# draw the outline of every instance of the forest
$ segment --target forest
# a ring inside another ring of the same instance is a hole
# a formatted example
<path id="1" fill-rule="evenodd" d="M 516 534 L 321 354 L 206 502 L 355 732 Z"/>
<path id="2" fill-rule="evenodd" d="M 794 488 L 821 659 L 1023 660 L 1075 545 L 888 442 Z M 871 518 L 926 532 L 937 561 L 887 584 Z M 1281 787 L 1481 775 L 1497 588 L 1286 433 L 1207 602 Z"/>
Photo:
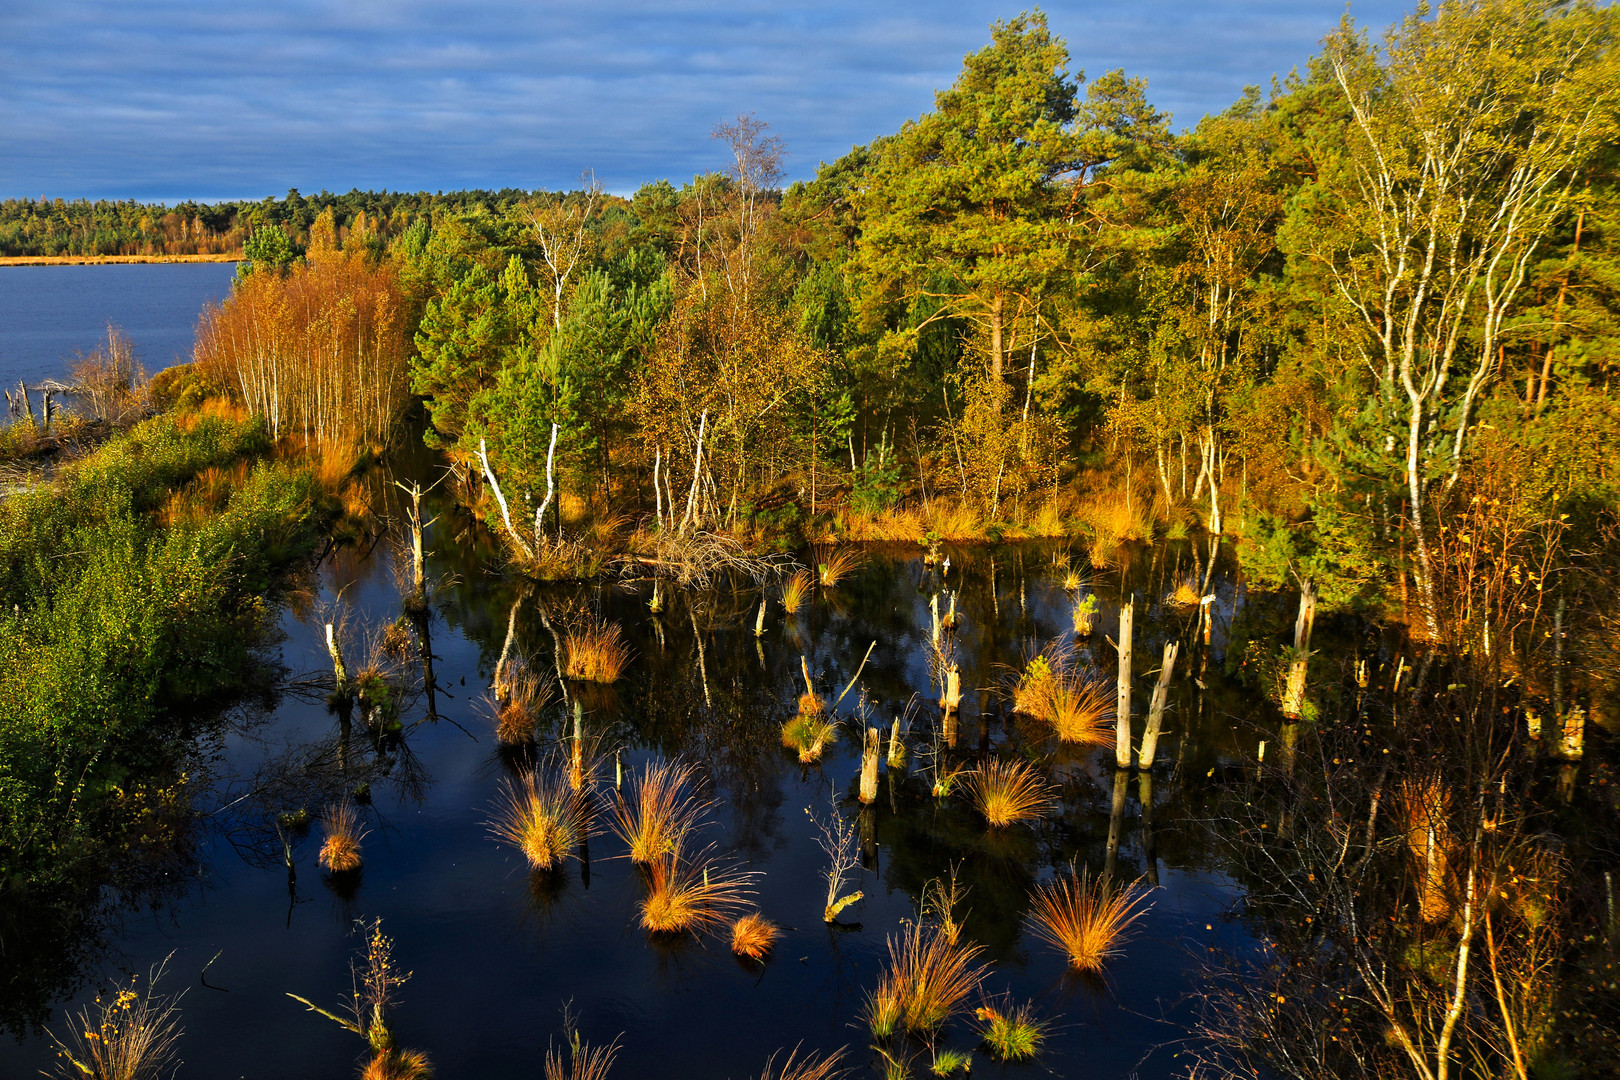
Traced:
<path id="1" fill-rule="evenodd" d="M 1081 73 L 1039 10 L 998 22 L 926 113 L 785 185 L 788 146 L 752 112 L 713 128 L 724 169 L 615 196 L 584 174 L 577 190 L 299 196 L 210 206 L 12 201 L 0 205 L 0 254 L 236 252 L 245 258 L 229 297 L 202 314 L 193 363 L 160 375 L 141 423 L 66 473 L 67 500 L 22 494 L 0 504 L 6 709 L 0 780 L 10 874 L 0 904 L 85 880 L 110 820 L 170 795 L 120 783 L 175 748 L 140 746 L 156 715 L 241 687 L 167 685 L 170 658 L 205 642 L 222 670 L 264 634 L 234 603 L 275 592 L 321 531 L 357 546 L 370 526 L 357 481 L 392 458 L 429 454 L 442 468 L 440 549 L 496 551 L 484 572 L 526 597 L 579 583 L 650 580 L 654 618 L 678 595 L 739 583 L 738 627 L 828 589 L 871 551 L 921 558 L 929 574 L 1026 540 L 1061 545 L 1077 640 L 1095 632 L 1082 581 L 1121 575 L 1157 543 L 1193 553 L 1173 597 L 1192 629 L 1165 650 L 1147 735 L 1131 733 L 1130 589 L 1105 630 L 1118 683 L 1081 670 L 1071 644 L 1024 657 L 1006 689 L 1005 715 L 1039 718 L 1055 742 L 1109 747 L 1117 834 L 1125 774 L 1149 776 L 1172 674 L 1205 690 L 1220 560 L 1232 560 L 1244 595 L 1274 598 L 1268 623 L 1233 629 L 1224 667 L 1269 703 L 1258 759 L 1211 782 L 1192 824 L 1244 888 L 1261 958 L 1209 975 L 1189 1042 L 1192 1076 L 1617 1076 L 1614 881 L 1620 814 L 1612 741 L 1620 721 L 1620 244 L 1620 12 L 1563 0 L 1445 0 L 1376 35 L 1346 16 L 1308 65 L 1180 131 L 1128 72 Z M 917 1021 L 919 967 L 968 968 L 951 905 L 922 889 L 923 908 L 861 1016 L 889 1077 L 951 1067 L 934 1038 L 968 993 Z M 564 631 L 539 606 L 560 684 L 614 682 L 629 656 L 602 607 Z M 960 781 L 991 829 L 1039 815 L 1031 750 Z M 1084 968 L 1059 911 L 1100 902 L 1125 929 L 1140 895 L 1072 872 L 1034 900 L 1043 934 Z M 566 818 L 588 771 L 579 701 L 556 778 L 531 762 L 514 804 Z M 785 675 L 800 703 L 781 737 L 808 764 L 839 739 L 802 655 Z M 422 661 L 432 694 L 421 484 L 398 483 Z M 546 695 L 512 674 L 516 599 L 491 676 L 500 723 L 535 723 Z M 935 596 L 931 636 L 952 752 L 963 674 L 943 645 L 958 615 L 949 591 Z M 693 886 L 696 865 L 634 855 L 646 827 L 619 799 L 616 829 L 638 862 Z M 496 829 L 544 870 L 575 841 L 540 849 L 517 811 Z M 877 726 L 855 733 L 862 805 L 877 782 Z M 110 673 L 89 697 L 67 688 L 86 641 Z M 337 700 L 367 708 L 328 621 Z M 108 565 L 56 566 L 45 554 L 77 536 Z M 148 620 L 134 637 L 93 613 L 103 598 Z M 701 864 L 715 922 L 738 881 Z M 639 782 L 669 799 L 693 777 L 678 766 Z M 998 783 L 1029 796 L 999 823 L 989 795 Z M 929 798 L 949 797 L 952 778 L 936 745 Z M 601 1075 L 575 1037 L 571 1076 Z M 93 493 L 132 461 L 112 503 Z M 216 579 L 208 565 L 227 547 L 237 563 Z M 888 760 L 906 760 L 897 718 Z"/>

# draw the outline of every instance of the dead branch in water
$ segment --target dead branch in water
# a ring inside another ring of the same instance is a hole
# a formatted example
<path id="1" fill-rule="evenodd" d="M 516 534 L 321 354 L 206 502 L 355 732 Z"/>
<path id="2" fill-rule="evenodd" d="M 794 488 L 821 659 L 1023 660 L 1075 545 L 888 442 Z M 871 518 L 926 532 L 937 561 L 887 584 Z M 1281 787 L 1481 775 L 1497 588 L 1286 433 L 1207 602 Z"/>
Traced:
<path id="1" fill-rule="evenodd" d="M 611 564 L 625 577 L 644 575 L 650 570 L 654 576 L 672 579 L 681 586 L 707 588 L 726 576 L 745 577 L 758 584 L 784 573 L 796 565 L 789 555 L 755 555 L 748 552 L 735 539 L 702 531 L 683 536 L 661 534 L 652 539 L 651 550 L 632 551 L 614 559 Z"/>

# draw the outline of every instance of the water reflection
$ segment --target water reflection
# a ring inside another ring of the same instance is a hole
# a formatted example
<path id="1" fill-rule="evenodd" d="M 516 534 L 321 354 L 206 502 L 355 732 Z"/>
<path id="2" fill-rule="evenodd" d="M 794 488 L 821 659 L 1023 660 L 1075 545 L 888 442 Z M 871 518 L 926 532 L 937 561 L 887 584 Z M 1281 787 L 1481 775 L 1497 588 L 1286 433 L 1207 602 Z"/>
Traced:
<path id="1" fill-rule="evenodd" d="M 779 1046 L 831 1049 L 865 1040 L 851 1027 L 892 931 L 917 912 L 932 881 L 960 882 L 965 933 L 985 947 L 997 984 L 1057 1015 L 1053 1058 L 1121 1074 L 1170 1033 L 1147 1016 L 1176 1015 L 1191 980 L 1178 938 L 1229 901 L 1202 838 L 1182 824 L 1201 811 L 1211 773 L 1239 759 L 1248 719 L 1269 707 L 1223 674 L 1228 635 L 1240 598 L 1203 544 L 1116 551 L 1084 586 L 1096 598 L 1095 631 L 1077 642 L 1085 663 L 1108 671 L 1120 604 L 1136 598 L 1138 656 L 1156 655 L 1168 639 L 1182 646 L 1157 773 L 1114 770 L 1110 752 L 1059 745 L 1041 725 L 1008 713 L 1003 689 L 1049 641 L 1075 641 L 1073 604 L 1053 556 L 1084 566 L 1086 555 L 1038 545 L 999 549 L 945 548 L 933 566 L 917 551 L 874 552 L 847 580 L 784 617 L 777 583 L 685 590 L 647 580 L 546 587 L 492 575 L 476 524 L 429 492 L 423 575 L 394 573 L 412 546 L 378 543 L 331 558 L 284 621 L 284 693 L 219 756 L 204 833 L 190 841 L 210 885 L 178 887 L 162 935 L 129 922 L 109 939 L 127 965 L 177 946 L 185 957 L 222 947 L 241 972 L 241 998 L 188 1000 L 186 1060 L 200 1076 L 255 1067 L 303 1073 L 318 1054 L 336 1070 L 348 1059 L 274 1003 L 285 988 L 341 982 L 351 921 L 382 916 L 415 980 L 398 1015 L 403 1039 L 430 1052 L 445 1074 L 532 1071 L 534 1039 L 517 1020 L 573 1000 L 586 1019 L 626 1031 L 623 1075 L 750 1075 Z M 759 872 L 758 907 L 786 929 L 772 960 L 737 965 L 691 936 L 650 943 L 634 922 L 641 882 L 610 836 L 581 843 L 574 867 L 539 874 L 489 838 L 486 824 L 500 779 L 529 773 L 572 745 L 596 764 L 606 799 L 623 773 L 654 759 L 695 762 L 714 800 L 715 842 Z M 1071 861 L 1128 881 L 1144 873 L 1168 893 L 1109 981 L 1075 980 L 1026 933 L 1031 889 Z M 944 779 L 997 756 L 1038 762 L 1060 789 L 1057 811 L 1038 821 L 991 831 Z M 326 876 L 314 869 L 314 843 L 286 815 L 320 810 L 365 785 L 370 838 L 364 871 Z M 855 830 L 857 903 L 831 928 L 822 921 L 825 862 L 804 809 L 825 812 L 830 794 Z M 626 677 L 608 685 L 561 680 L 562 638 L 588 618 L 619 624 L 633 653 Z M 782 726 L 795 715 L 805 672 L 841 727 L 820 762 L 804 764 L 782 746 Z M 378 677 L 370 696 L 336 694 L 323 626 L 349 618 L 350 669 Z M 11 1014 L 40 1018 L 77 985 L 63 978 L 8 989 Z M 862 729 L 881 732 L 876 801 L 859 804 Z M 553 680 L 519 727 L 502 718 L 516 679 Z M 1216 600 L 1189 613 L 1164 605 L 1163 596 L 1189 571 Z M 383 665 L 358 643 L 403 618 L 404 645 Z M 40 1067 L 42 1044 L 34 1038 L 0 1053 L 0 1062 Z M 56 959 L 59 970 L 84 972 L 97 958 L 86 948 Z M 1170 1074 L 1162 1053 L 1138 1069 L 1142 1076 Z M 397 490 L 381 516 L 410 520 Z M 63 939 L 100 941 L 96 928 L 81 924 Z M 331 903 L 309 905 L 312 876 Z"/>

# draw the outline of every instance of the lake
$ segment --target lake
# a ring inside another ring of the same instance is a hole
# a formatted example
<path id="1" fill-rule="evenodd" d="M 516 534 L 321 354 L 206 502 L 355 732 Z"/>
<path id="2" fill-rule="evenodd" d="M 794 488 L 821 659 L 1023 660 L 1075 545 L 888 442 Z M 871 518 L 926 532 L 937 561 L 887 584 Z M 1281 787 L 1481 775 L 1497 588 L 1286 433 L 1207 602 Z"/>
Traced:
<path id="1" fill-rule="evenodd" d="M 207 302 L 222 300 L 228 294 L 236 263 L 177 263 L 0 267 L 0 384 L 13 387 L 20 378 L 32 383 L 50 377 L 65 378 L 71 359 L 105 341 L 109 322 L 122 328 L 134 343 L 137 357 L 149 374 L 191 358 L 196 320 Z"/>

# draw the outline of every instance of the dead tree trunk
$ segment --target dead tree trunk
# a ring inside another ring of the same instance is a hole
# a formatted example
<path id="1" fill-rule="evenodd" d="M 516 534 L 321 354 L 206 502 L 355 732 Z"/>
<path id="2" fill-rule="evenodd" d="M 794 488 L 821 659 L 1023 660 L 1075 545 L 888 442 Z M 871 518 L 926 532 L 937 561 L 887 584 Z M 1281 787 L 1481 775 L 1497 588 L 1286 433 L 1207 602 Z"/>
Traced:
<path id="1" fill-rule="evenodd" d="M 1121 607 L 1119 621 L 1116 732 L 1116 765 L 1122 769 L 1130 768 L 1132 761 L 1131 694 L 1133 625 L 1134 621 L 1134 597 Z"/>
<path id="2" fill-rule="evenodd" d="M 1298 720 L 1302 714 L 1304 701 L 1309 655 L 1309 645 L 1313 627 L 1317 597 L 1313 580 L 1307 578 L 1302 583 L 1299 610 L 1297 615 L 1293 650 L 1288 671 L 1283 708 L 1284 717 L 1291 720 Z"/>
<path id="3" fill-rule="evenodd" d="M 1179 643 L 1172 641 L 1165 644 L 1160 672 L 1151 699 L 1149 716 L 1142 743 L 1139 750 L 1139 764 L 1142 769 L 1151 769 L 1155 760 L 1157 742 L 1159 738 L 1170 685 L 1179 649 Z"/>
<path id="4" fill-rule="evenodd" d="M 862 804 L 869 805 L 875 802 L 877 796 L 878 770 L 882 738 L 879 729 L 872 727 L 867 727 L 865 734 L 864 748 L 860 778 L 859 799 Z"/>

